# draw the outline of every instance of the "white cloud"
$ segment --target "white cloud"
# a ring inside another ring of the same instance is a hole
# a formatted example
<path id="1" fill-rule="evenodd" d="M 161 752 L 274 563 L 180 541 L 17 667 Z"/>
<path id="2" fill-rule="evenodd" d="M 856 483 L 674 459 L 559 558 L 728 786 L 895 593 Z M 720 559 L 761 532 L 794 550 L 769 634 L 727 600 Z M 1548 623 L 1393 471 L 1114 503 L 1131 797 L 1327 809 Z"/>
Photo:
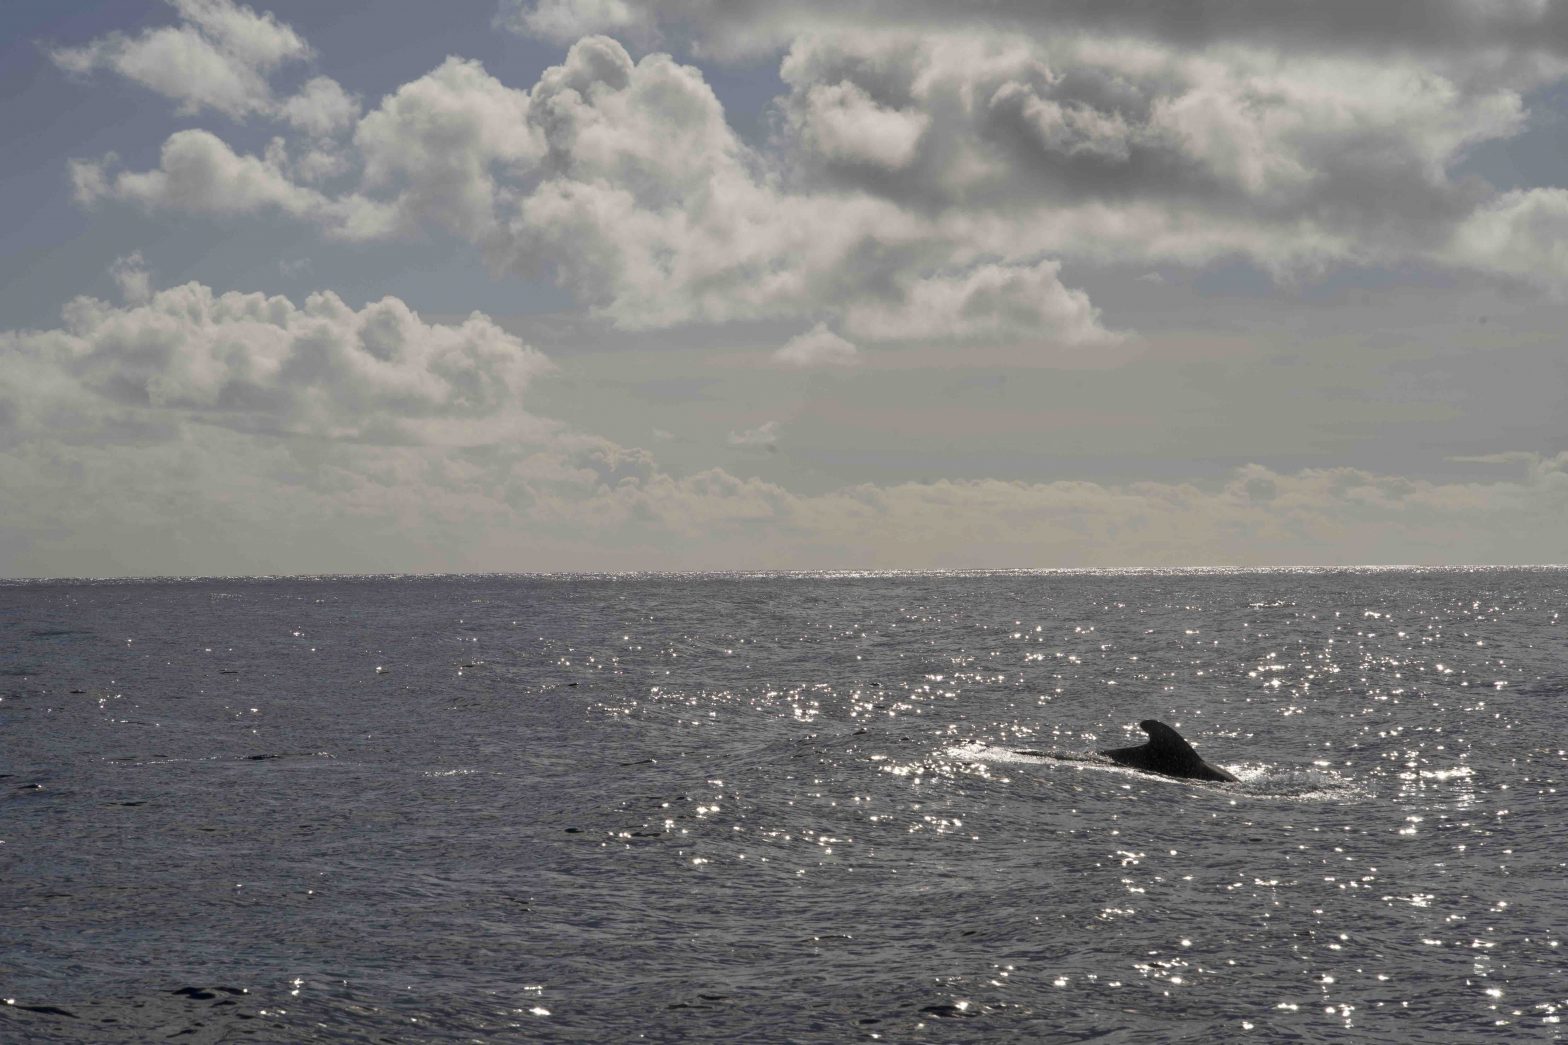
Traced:
<path id="1" fill-rule="evenodd" d="M 153 209 L 174 209 L 199 213 L 236 214 L 274 208 L 296 216 L 309 216 L 328 210 L 327 199 L 314 190 L 293 183 L 276 160 L 236 154 L 223 140 L 203 129 L 180 130 L 169 137 L 162 148 L 159 167 L 145 172 L 120 171 L 111 175 L 109 164 L 78 161 L 72 170 L 79 200 L 89 204 L 104 196 L 125 200 Z"/>
<path id="2" fill-rule="evenodd" d="M 1561 295 L 1568 294 L 1568 190 L 1557 188 L 1539 188 L 1503 193 L 1467 216 L 1456 228 L 1448 248 L 1448 257 L 1458 265 L 1506 274 Z"/>
<path id="3" fill-rule="evenodd" d="M 110 275 L 114 279 L 122 298 L 127 304 L 136 305 L 146 303 L 152 296 L 151 276 L 146 267 L 142 254 L 137 251 L 127 256 L 116 259 L 110 267 Z"/>
<path id="4" fill-rule="evenodd" d="M 310 49 L 291 27 L 278 23 L 270 12 L 258 14 L 248 6 L 227 0 L 169 0 L 184 21 L 218 44 L 224 52 L 253 68 L 269 71 L 283 62 L 310 56 Z"/>
<path id="5" fill-rule="evenodd" d="M 753 429 L 729 433 L 727 441 L 730 446 L 739 448 L 762 449 L 771 452 L 776 450 L 779 439 L 779 423 L 775 421 L 768 421 Z"/>
<path id="6" fill-rule="evenodd" d="M 359 240 L 384 238 L 393 234 L 404 219 L 396 202 L 375 201 L 357 192 L 333 198 L 290 179 L 289 171 L 300 166 L 290 160 L 282 139 L 274 139 L 262 157 L 237 154 L 221 139 L 205 130 L 190 129 L 173 133 L 162 146 L 159 166 L 146 171 L 114 170 L 117 159 L 112 153 L 98 161 L 71 161 L 70 173 L 77 202 L 88 207 L 105 198 L 133 203 L 151 211 L 177 211 L 233 216 L 275 211 L 316 223 L 330 236 Z"/>
<path id="7" fill-rule="evenodd" d="M 857 303 L 849 308 L 845 321 L 849 331 L 870 340 L 1001 340 L 1059 341 L 1070 345 L 1113 343 L 1121 338 L 1101 327 L 1098 313 L 1084 293 L 1064 287 L 1058 277 L 1060 264 L 1050 260 L 1031 265 L 982 265 L 954 276 L 940 275 L 913 280 L 900 297 L 892 301 Z"/>
<path id="8" fill-rule="evenodd" d="M 65 70 L 82 75 L 98 69 L 109 69 L 176 102 L 183 113 L 194 113 L 208 107 L 233 118 L 272 113 L 275 103 L 266 76 L 282 64 L 310 57 L 310 47 L 288 26 L 280 23 L 269 13 L 257 14 L 252 8 L 225 0 L 172 0 L 181 20 L 179 25 L 148 30 L 132 38 L 116 32 L 76 48 L 61 48 L 52 52 L 53 59 Z"/>
<path id="9" fill-rule="evenodd" d="M 858 350 L 854 344 L 829 329 L 825 323 L 819 322 L 810 330 L 792 338 L 772 354 L 773 361 L 779 365 L 803 369 L 828 366 L 854 366 L 859 360 Z"/>
<path id="10" fill-rule="evenodd" d="M 530 122 L 529 94 L 503 86 L 476 61 L 449 58 L 434 71 L 397 89 L 361 121 L 353 134 L 368 191 L 396 192 L 392 205 L 398 225 L 411 228 L 430 221 L 482 242 L 498 231 L 496 172 L 508 169 L 525 170 L 537 164 L 544 152 L 542 136 Z"/>
<path id="11" fill-rule="evenodd" d="M 317 75 L 305 83 L 298 93 L 278 105 L 277 114 L 289 124 L 313 136 L 326 137 L 352 126 L 360 114 L 360 102 L 332 78 Z"/>
<path id="12" fill-rule="evenodd" d="M 797 133 L 814 151 L 833 162 L 864 165 L 885 170 L 898 170 L 908 165 L 914 157 L 921 138 L 932 120 L 929 114 L 915 110 L 901 110 L 881 106 L 859 85 L 842 81 L 834 84 L 815 83 L 808 85 L 791 115 Z"/>
<path id="13" fill-rule="evenodd" d="M 606 181 L 631 192 L 640 204 L 655 209 L 686 201 L 720 179 L 730 177 L 754 159 L 727 124 L 721 104 L 698 69 L 675 62 L 668 54 L 651 54 L 636 62 L 617 41 L 606 37 L 588 37 L 574 44 L 561 64 L 545 70 L 532 91 L 535 121 L 549 144 L 548 172 L 580 182 Z"/>
<path id="14" fill-rule="evenodd" d="M 496 19 L 498 24 L 517 32 L 561 44 L 569 44 L 583 37 L 600 33 L 616 35 L 645 33 L 652 29 L 652 13 L 648 5 L 630 3 L 625 0 L 503 0 Z"/>
<path id="15" fill-rule="evenodd" d="M 615 41 L 592 37 L 573 46 L 563 64 L 546 71 L 532 93 L 532 112 L 548 143 L 544 181 L 521 199 L 509 227 L 514 263 L 525 272 L 550 263 L 563 283 L 621 327 L 636 328 L 796 314 L 836 294 L 852 293 L 856 284 L 882 275 L 862 251 L 915 236 L 910 224 L 890 205 L 858 197 L 796 197 L 781 193 L 757 156 L 736 137 L 700 71 L 658 54 L 634 62 Z"/>
<path id="16" fill-rule="evenodd" d="M 521 273 L 550 272 L 618 326 L 638 328 L 819 312 L 887 281 L 891 272 L 910 265 L 951 265 L 973 249 L 959 251 L 927 220 L 861 194 L 795 195 L 782 192 L 760 158 L 736 137 L 700 72 L 657 53 L 634 63 L 621 45 L 602 37 L 582 40 L 527 93 L 504 87 L 474 62 L 454 59 L 394 93 L 360 122 L 352 138 L 363 175 L 359 191 L 331 198 L 288 177 L 295 163 L 281 144 L 262 157 L 239 156 L 207 131 L 180 131 L 166 142 L 158 169 L 112 173 L 110 162 L 78 162 L 72 172 L 81 199 L 122 198 L 150 206 L 223 213 L 277 209 L 320 224 L 328 234 L 359 239 L 386 237 L 427 224 L 448 228 Z"/>

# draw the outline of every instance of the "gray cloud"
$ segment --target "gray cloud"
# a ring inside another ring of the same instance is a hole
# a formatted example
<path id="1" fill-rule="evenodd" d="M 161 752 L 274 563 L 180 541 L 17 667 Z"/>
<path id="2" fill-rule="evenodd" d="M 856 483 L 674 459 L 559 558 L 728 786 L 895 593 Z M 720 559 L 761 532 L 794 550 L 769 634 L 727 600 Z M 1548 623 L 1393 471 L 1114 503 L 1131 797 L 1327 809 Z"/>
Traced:
<path id="1" fill-rule="evenodd" d="M 1382 0 L 1375 4 L 1351 0 L 1252 0 L 1246 3 L 1223 0 L 996 0 L 981 5 L 948 3 L 943 0 L 862 0 L 849 4 L 825 0 L 654 0 L 639 6 L 641 21 L 663 26 L 667 37 L 684 39 L 703 52 L 730 59 L 770 52 L 805 34 L 834 35 L 870 28 L 923 27 L 945 32 L 984 28 L 1040 36 L 1081 31 L 1160 39 L 1186 47 L 1263 42 L 1299 50 L 1350 50 L 1374 54 L 1416 51 L 1444 53 L 1494 50 L 1526 55 L 1568 55 L 1568 12 L 1550 0 Z M 587 26 L 603 0 L 550 0 L 536 4 L 507 0 L 516 10 L 561 12 Z M 525 17 L 509 23 L 520 32 L 532 31 Z"/>
<path id="2" fill-rule="evenodd" d="M 1481 201 L 1482 187 L 1454 182 L 1447 172 L 1473 144 L 1518 133 L 1524 122 L 1520 91 L 1535 81 L 1523 74 L 1510 85 L 1468 66 L 1432 70 L 1417 63 L 1235 48 L 1218 54 L 1189 52 L 1161 43 L 1114 45 L 1092 36 L 1057 35 L 1048 43 L 992 32 L 970 34 L 882 30 L 834 37 L 804 36 L 793 43 L 780 72 L 792 89 L 784 101 L 793 164 L 808 175 L 939 213 L 1014 214 L 1025 219 L 1041 209 L 1160 207 L 1178 216 L 1247 223 L 1256 231 L 1253 244 L 1232 243 L 1229 249 L 1254 250 L 1261 235 L 1283 242 L 1265 264 L 1287 257 L 1304 228 L 1326 236 L 1348 236 L 1389 255 L 1428 249 Z M 897 154 L 861 155 L 837 141 L 846 136 L 863 151 L 880 142 L 874 133 L 839 134 L 837 127 L 848 119 L 844 99 L 858 99 L 859 110 L 909 129 Z M 1064 241 L 1055 247 L 1067 254 L 1081 245 Z"/>

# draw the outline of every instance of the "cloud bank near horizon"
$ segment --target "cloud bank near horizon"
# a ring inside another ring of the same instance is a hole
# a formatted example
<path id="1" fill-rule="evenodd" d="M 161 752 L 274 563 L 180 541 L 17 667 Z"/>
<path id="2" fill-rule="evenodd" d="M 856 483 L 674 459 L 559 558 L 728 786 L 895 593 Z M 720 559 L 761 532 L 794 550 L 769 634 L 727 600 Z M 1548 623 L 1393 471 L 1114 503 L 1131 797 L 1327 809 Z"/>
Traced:
<path id="1" fill-rule="evenodd" d="M 1282 548 L 1297 549 L 1296 564 L 1449 561 L 1457 547 L 1476 561 L 1510 561 L 1525 535 L 1553 532 L 1568 507 L 1568 454 L 1488 457 L 1516 475 L 1485 482 L 1427 482 L 1345 468 L 1281 473 L 1253 464 L 1217 484 L 951 480 L 857 485 L 814 496 L 717 468 L 673 476 L 645 449 L 624 447 L 522 410 L 530 381 L 551 364 L 479 313 L 459 325 L 428 324 L 395 298 L 353 310 L 327 291 L 303 303 L 188 284 L 120 305 L 82 297 L 67 305 L 63 327 L 0 337 L 11 378 L 0 398 L 0 470 L 34 497 L 8 503 L 12 573 L 45 572 L 60 550 L 73 547 L 86 573 L 328 572 L 395 561 L 408 569 L 444 571 L 629 568 L 992 568 L 1070 563 L 1109 566 L 1280 563 Z M 772 422 L 729 436 L 735 447 L 773 451 L 789 434 Z"/>

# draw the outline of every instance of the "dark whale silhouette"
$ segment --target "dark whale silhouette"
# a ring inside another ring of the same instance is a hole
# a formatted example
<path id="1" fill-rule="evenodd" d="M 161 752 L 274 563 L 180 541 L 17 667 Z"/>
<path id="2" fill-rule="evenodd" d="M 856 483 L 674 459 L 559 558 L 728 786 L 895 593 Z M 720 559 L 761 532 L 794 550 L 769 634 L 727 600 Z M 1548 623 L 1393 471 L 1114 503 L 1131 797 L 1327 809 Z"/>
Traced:
<path id="1" fill-rule="evenodd" d="M 1138 724 L 1149 736 L 1149 741 L 1141 745 L 1098 752 L 1118 763 L 1144 771 L 1180 778 L 1216 781 L 1235 782 L 1239 779 L 1227 771 L 1212 766 L 1203 760 L 1186 740 L 1173 728 L 1157 720 L 1145 719 Z"/>

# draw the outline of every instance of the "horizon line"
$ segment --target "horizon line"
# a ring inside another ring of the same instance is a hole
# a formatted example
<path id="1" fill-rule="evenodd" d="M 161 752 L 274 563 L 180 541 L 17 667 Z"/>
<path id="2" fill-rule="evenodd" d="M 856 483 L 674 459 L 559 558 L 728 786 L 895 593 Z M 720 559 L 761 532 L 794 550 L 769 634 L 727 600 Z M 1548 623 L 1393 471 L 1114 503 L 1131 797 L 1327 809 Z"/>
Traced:
<path id="1" fill-rule="evenodd" d="M 593 579 L 693 578 L 769 579 L 841 579 L 931 576 L 1132 575 L 1307 574 L 1409 572 L 1547 571 L 1568 569 L 1568 563 L 1490 564 L 1368 564 L 1237 566 L 1201 565 L 1172 566 L 879 568 L 568 570 L 547 571 L 315 572 L 253 574 L 137 574 L 94 576 L 34 576 L 0 577 L 0 587 L 39 584 L 83 584 L 234 581 L 238 582 L 364 580 Z"/>

